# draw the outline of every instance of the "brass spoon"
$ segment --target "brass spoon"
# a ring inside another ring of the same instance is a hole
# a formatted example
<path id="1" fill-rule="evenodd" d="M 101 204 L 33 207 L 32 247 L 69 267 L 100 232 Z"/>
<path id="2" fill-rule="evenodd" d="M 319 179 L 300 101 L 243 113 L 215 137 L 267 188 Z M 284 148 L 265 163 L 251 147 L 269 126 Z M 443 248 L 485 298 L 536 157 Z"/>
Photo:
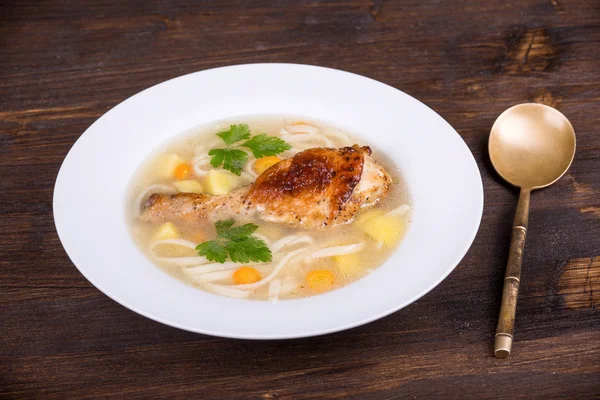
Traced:
<path id="1" fill-rule="evenodd" d="M 520 194 L 512 231 L 510 250 L 506 271 L 500 313 L 495 338 L 494 353 L 497 358 L 506 358 L 510 355 L 513 339 L 513 332 L 520 277 L 522 259 L 528 223 L 530 191 L 546 187 L 557 181 L 568 169 L 572 162 L 575 152 L 576 142 L 573 127 L 563 114 L 551 107 L 533 103 L 525 103 L 509 108 L 500 115 L 492 127 L 489 139 L 489 152 L 492 164 L 501 177 L 511 184 L 520 188 Z"/>

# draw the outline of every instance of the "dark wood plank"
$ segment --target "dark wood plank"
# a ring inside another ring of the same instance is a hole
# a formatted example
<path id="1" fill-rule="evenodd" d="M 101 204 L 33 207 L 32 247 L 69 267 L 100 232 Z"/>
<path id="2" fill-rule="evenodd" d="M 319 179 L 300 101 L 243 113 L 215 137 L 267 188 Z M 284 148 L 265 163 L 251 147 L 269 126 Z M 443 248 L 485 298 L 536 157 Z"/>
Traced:
<path id="1" fill-rule="evenodd" d="M 0 227 L 0 397 L 5 398 L 303 398 L 521 398 L 597 398 L 600 391 L 600 312 L 600 143 L 597 119 L 600 88 L 600 3 L 594 0 L 458 1 L 219 1 L 48 1 L 4 1 L 0 7 Z M 303 340 L 264 342 L 228 340 L 189 333 L 155 323 L 125 309 L 101 294 L 77 272 L 61 247 L 52 220 L 52 190 L 57 171 L 70 146 L 93 121 L 116 104 L 144 88 L 179 75 L 213 67 L 248 62 L 298 62 L 338 68 L 366 75 L 402 89 L 432 107 L 457 129 L 474 154 L 482 173 L 486 204 L 481 228 L 472 248 L 454 272 L 432 292 L 414 304 L 382 320 L 346 332 Z M 505 361 L 494 359 L 491 348 L 497 316 L 516 193 L 500 182 L 486 156 L 487 135 L 494 120 L 508 106 L 529 100 L 554 105 L 571 119 L 577 133 L 577 154 L 570 172 L 552 188 L 534 193 L 518 310 L 514 355 Z"/>

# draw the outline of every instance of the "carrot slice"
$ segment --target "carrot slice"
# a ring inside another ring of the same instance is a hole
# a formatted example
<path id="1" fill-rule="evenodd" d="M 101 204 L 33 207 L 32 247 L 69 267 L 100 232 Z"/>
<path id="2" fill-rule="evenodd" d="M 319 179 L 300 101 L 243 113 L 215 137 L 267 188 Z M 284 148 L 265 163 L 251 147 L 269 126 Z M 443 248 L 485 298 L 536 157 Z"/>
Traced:
<path id="1" fill-rule="evenodd" d="M 280 158 L 276 156 L 267 156 L 269 157 L 264 157 L 256 160 L 254 164 L 253 169 L 256 173 L 258 175 L 262 174 L 264 171 L 273 165 L 280 161 Z"/>
<path id="2" fill-rule="evenodd" d="M 247 284 L 256 282 L 262 279 L 260 272 L 254 268 L 248 266 L 244 266 L 237 269 L 233 274 L 233 278 L 236 284 Z"/>
<path id="3" fill-rule="evenodd" d="M 328 270 L 313 270 L 308 272 L 306 276 L 306 280 L 309 287 L 313 290 L 321 292 L 326 291 L 331 289 L 335 281 L 335 277 L 334 273 Z"/>
<path id="4" fill-rule="evenodd" d="M 192 169 L 191 165 L 190 165 L 186 163 L 182 163 L 177 166 L 174 172 L 174 174 L 177 180 L 182 180 L 186 179 L 189 175 L 191 173 Z"/>

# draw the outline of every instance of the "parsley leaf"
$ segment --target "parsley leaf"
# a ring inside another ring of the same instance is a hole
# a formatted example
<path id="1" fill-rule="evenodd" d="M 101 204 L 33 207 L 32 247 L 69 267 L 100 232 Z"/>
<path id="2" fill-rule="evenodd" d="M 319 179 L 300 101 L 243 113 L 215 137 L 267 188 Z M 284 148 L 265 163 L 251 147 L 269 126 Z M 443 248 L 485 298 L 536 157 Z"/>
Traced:
<path id="1" fill-rule="evenodd" d="M 228 257 L 234 262 L 244 263 L 253 261 L 256 262 L 268 262 L 272 260 L 272 253 L 264 241 L 250 235 L 255 232 L 258 226 L 254 224 L 247 224 L 233 228 L 234 219 L 216 222 L 215 225 L 217 232 L 217 239 L 209 241 L 199 244 L 196 248 L 200 256 L 205 256 L 209 260 L 224 263 Z"/>
<path id="2" fill-rule="evenodd" d="M 283 140 L 277 137 L 271 136 L 264 134 L 260 134 L 253 137 L 249 140 L 242 144 L 242 146 L 249 148 L 253 154 L 256 158 L 261 158 L 267 156 L 273 156 L 285 151 L 291 149 L 291 146 Z"/>
<path id="3" fill-rule="evenodd" d="M 213 167 L 218 167 L 222 165 L 224 160 L 226 149 L 211 149 L 208 154 L 212 157 L 210 162 Z"/>
<path id="4" fill-rule="evenodd" d="M 270 261 L 272 258 L 272 254 L 270 250 L 267 246 L 264 241 L 254 237 L 244 237 L 246 238 L 236 241 L 231 241 L 225 245 L 233 262 L 244 263 L 251 262 Z"/>
<path id="5" fill-rule="evenodd" d="M 218 167 L 223 165 L 223 169 L 227 170 L 239 176 L 243 170 L 245 164 L 248 158 L 248 154 L 242 150 L 234 149 L 211 149 L 208 154 L 213 157 L 210 162 L 213 167 Z"/>
<path id="6" fill-rule="evenodd" d="M 227 145 L 231 145 L 236 142 L 245 139 L 249 139 L 251 135 L 250 130 L 247 124 L 241 124 L 237 125 L 230 125 L 229 129 L 218 132 L 216 135 L 222 138 Z"/>
<path id="7" fill-rule="evenodd" d="M 217 233 L 217 235 L 220 236 L 224 235 L 234 224 L 235 223 L 234 219 L 231 219 L 227 220 L 216 221 L 215 226 Z"/>
<path id="8" fill-rule="evenodd" d="M 258 226 L 254 224 L 246 224 L 241 226 L 230 229 L 225 232 L 223 232 L 221 236 L 225 238 L 233 241 L 237 241 L 242 240 L 248 237 L 258 229 Z"/>
<path id="9" fill-rule="evenodd" d="M 200 256 L 206 256 L 207 260 L 214 261 L 221 263 L 225 262 L 228 254 L 228 250 L 221 241 L 217 240 L 209 241 L 199 244 L 196 248 Z"/>

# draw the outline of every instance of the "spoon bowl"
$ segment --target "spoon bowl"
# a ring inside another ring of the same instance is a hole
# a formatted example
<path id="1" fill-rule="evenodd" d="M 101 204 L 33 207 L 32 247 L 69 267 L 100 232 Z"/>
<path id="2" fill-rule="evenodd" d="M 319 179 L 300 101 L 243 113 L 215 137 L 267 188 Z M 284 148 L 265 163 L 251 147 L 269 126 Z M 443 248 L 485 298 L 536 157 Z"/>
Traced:
<path id="1" fill-rule="evenodd" d="M 489 153 L 493 166 L 503 179 L 515 186 L 523 188 L 538 189 L 548 186 L 557 181 L 568 170 L 575 153 L 575 134 L 572 125 L 564 115 L 555 109 L 545 105 L 533 103 L 525 103 L 509 108 L 500 115 L 492 127 L 489 142 Z"/>
<path id="2" fill-rule="evenodd" d="M 511 243 L 504 284 L 501 309 L 496 332 L 494 354 L 499 358 L 509 357 L 512 348 L 514 324 L 520 279 L 522 260 L 528 224 L 529 205 L 531 191 L 548 186 L 557 181 L 568 169 L 574 158 L 576 142 L 573 127 L 563 114 L 551 107 L 540 104 L 527 103 L 512 107 L 502 113 L 495 122 L 491 130 L 489 141 L 489 154 L 494 167 L 501 177 L 511 184 L 521 188 L 519 199 L 512 230 Z"/>

